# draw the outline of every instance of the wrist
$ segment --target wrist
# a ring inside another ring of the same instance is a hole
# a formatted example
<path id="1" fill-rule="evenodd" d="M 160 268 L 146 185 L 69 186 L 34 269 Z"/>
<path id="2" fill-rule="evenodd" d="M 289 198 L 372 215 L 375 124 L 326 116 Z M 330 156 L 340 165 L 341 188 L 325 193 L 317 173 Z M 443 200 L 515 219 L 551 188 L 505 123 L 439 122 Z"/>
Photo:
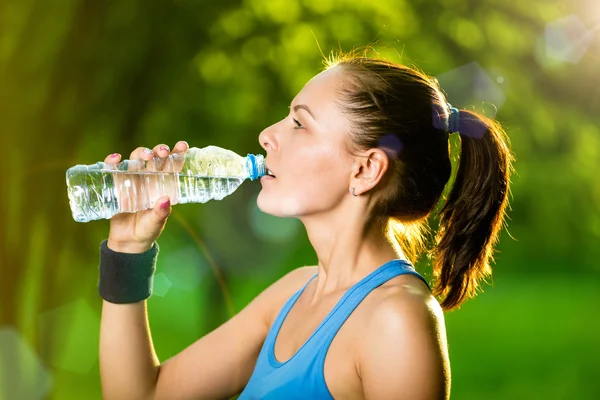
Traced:
<path id="1" fill-rule="evenodd" d="M 153 247 L 154 242 L 150 243 L 130 242 L 120 242 L 113 240 L 109 237 L 107 240 L 107 247 L 111 250 L 115 252 L 131 254 L 136 254 L 145 253 Z"/>
<path id="2" fill-rule="evenodd" d="M 156 267 L 157 256 L 159 251 L 158 244 L 154 242 L 151 248 L 147 252 L 129 254 L 121 252 L 108 248 L 108 241 L 102 241 L 100 248 L 100 257 L 98 290 L 101 297 L 106 301 L 117 304 L 136 303 L 144 300 L 151 296 L 153 281 L 153 277 Z M 140 250 L 135 248 L 128 247 L 131 250 Z"/>

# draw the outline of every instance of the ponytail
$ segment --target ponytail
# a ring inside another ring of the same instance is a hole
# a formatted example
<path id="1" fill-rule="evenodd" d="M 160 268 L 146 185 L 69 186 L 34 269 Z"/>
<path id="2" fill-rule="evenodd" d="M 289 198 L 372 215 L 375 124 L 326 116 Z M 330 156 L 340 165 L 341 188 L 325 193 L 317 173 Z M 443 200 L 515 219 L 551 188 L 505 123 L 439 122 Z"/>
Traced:
<path id="1" fill-rule="evenodd" d="M 391 166 L 387 182 L 381 185 L 381 197 L 367 221 L 387 221 L 386 232 L 387 238 L 397 251 L 402 251 L 415 261 L 430 245 L 427 222 L 431 213 L 438 205 L 452 172 L 448 143 L 448 132 L 460 132 L 462 152 L 454 184 L 440 212 L 439 225 L 430 254 L 433 265 L 433 291 L 445 310 L 454 309 L 475 294 L 480 284 L 491 272 L 490 263 L 493 259 L 493 250 L 503 224 L 508 198 L 512 158 L 505 132 L 497 122 L 470 111 L 460 111 L 449 106 L 437 80 L 413 68 L 379 59 L 343 54 L 325 62 L 328 68 L 339 66 L 349 79 L 339 92 L 343 112 L 350 118 L 352 147 L 363 149 L 394 147 Z"/>
<path id="2" fill-rule="evenodd" d="M 505 211 L 508 201 L 510 175 L 512 171 L 511 164 L 514 158 L 509 148 L 507 136 L 499 123 L 470 111 L 460 110 L 461 155 L 455 181 L 446 201 L 440 212 L 439 221 L 439 228 L 435 238 L 436 245 L 433 251 L 433 272 L 435 279 L 434 294 L 442 298 L 441 305 L 445 311 L 460 306 L 466 299 L 474 296 L 482 280 L 491 275 L 490 263 L 493 259 L 493 249 L 504 221 Z"/>

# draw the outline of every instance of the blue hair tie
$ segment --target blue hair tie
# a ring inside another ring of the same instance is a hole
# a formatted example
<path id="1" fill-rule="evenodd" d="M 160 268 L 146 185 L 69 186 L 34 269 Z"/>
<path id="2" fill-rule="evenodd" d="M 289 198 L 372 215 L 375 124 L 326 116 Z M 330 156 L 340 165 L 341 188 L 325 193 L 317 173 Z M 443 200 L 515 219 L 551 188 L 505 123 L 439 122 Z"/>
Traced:
<path id="1" fill-rule="evenodd" d="M 451 106 L 453 105 L 448 104 L 448 105 L 450 109 L 450 113 L 448 119 L 448 132 L 451 133 L 459 132 L 460 126 L 460 113 L 458 109 L 453 107 Z"/>

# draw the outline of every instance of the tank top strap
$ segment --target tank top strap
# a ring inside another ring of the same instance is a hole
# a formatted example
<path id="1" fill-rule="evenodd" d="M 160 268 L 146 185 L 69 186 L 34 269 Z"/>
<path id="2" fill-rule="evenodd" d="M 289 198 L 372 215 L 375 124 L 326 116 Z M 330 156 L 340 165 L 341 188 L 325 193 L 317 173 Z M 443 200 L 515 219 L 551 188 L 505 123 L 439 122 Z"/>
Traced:
<path id="1" fill-rule="evenodd" d="M 268 348 L 268 346 L 273 346 L 276 336 L 289 312 L 300 296 L 308 285 L 318 274 L 314 274 L 301 288 L 288 299 L 280 311 L 273 323 L 265 340 L 265 348 Z"/>
<path id="2" fill-rule="evenodd" d="M 343 324 L 357 307 L 371 291 L 393 278 L 400 275 L 407 274 L 414 275 L 420 279 L 430 288 L 427 282 L 414 268 L 408 261 L 398 259 L 387 262 L 355 284 L 345 293 L 323 322 L 319 333 L 319 338 L 316 338 L 312 345 L 316 346 L 320 357 L 324 358 L 333 339 Z M 323 367 L 323 362 L 318 363 Z"/>

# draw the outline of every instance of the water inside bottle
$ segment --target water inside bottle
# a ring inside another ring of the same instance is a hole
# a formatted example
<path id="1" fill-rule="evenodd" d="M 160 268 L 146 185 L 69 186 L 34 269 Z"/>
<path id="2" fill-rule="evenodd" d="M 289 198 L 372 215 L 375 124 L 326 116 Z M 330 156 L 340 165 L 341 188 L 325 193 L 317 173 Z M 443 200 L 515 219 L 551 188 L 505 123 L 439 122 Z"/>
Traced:
<path id="1" fill-rule="evenodd" d="M 244 179 L 237 177 L 203 177 L 165 172 L 103 171 L 94 171 L 89 169 L 85 172 L 74 170 L 67 176 L 69 191 L 69 197 L 74 219 L 79 222 L 85 222 L 98 219 L 109 218 L 118 213 L 125 212 L 134 212 L 154 207 L 155 200 L 166 195 L 170 197 L 172 205 L 190 203 L 204 203 L 212 199 L 220 200 L 232 193 L 240 186 Z"/>

